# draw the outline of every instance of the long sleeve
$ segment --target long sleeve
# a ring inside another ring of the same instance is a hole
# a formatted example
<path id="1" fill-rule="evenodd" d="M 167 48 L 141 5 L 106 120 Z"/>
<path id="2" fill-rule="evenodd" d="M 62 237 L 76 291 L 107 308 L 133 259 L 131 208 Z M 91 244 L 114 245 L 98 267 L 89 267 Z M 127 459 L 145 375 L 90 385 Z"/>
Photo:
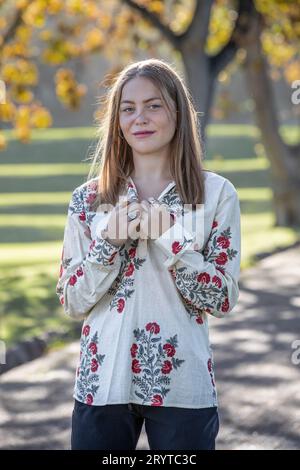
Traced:
<path id="1" fill-rule="evenodd" d="M 56 288 L 56 292 L 63 307 L 65 312 L 71 317 L 78 320 L 83 319 L 108 290 L 117 276 L 121 265 L 120 254 L 120 248 L 113 245 L 103 238 L 98 236 L 92 240 L 90 230 L 86 220 L 86 213 L 84 205 L 83 197 L 78 187 L 74 191 L 69 205 L 67 219 L 65 228 L 59 278 Z"/>
<path id="2" fill-rule="evenodd" d="M 185 304 L 189 306 L 200 313 L 208 313 L 220 318 L 224 316 L 233 309 L 237 302 L 239 295 L 239 289 L 238 282 L 240 271 L 241 245 L 240 208 L 237 192 L 235 190 L 221 199 L 217 206 L 210 234 L 203 250 L 195 250 L 190 248 L 193 241 L 192 235 L 177 239 L 161 236 L 155 242 L 169 258 L 165 264 L 170 271 L 176 286 Z"/>

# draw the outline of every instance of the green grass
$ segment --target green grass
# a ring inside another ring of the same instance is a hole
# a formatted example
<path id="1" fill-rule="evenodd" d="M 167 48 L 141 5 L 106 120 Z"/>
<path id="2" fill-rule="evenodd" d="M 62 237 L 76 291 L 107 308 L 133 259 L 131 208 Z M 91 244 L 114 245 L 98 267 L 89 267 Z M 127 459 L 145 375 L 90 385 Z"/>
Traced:
<path id="1" fill-rule="evenodd" d="M 8 148 L 0 154 L 0 338 L 5 340 L 8 346 L 20 339 L 40 333 L 46 329 L 70 328 L 74 322 L 65 315 L 55 293 L 55 288 L 58 277 L 63 235 L 68 205 L 72 191 L 86 180 L 88 165 L 86 160 L 95 146 L 95 128 L 64 128 L 34 131 L 32 143 L 24 145 L 16 141 L 11 131 L 5 131 L 9 141 Z M 276 248 L 288 246 L 300 238 L 300 230 L 275 227 L 270 186 L 270 168 L 259 140 L 259 132 L 256 127 L 245 125 L 219 125 L 210 127 L 204 166 L 226 177 L 234 184 L 238 191 L 242 216 L 242 269 L 255 264 L 257 253 L 271 251 Z M 295 142 L 297 138 L 297 128 L 282 128 L 282 132 L 288 141 Z"/>

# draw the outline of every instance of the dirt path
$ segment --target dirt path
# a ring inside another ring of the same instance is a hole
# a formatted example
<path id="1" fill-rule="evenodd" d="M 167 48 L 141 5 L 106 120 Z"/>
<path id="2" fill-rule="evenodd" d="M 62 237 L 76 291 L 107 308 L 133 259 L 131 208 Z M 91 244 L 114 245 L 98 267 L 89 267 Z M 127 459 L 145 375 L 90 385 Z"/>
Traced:
<path id="1" fill-rule="evenodd" d="M 300 340 L 300 249 L 297 247 L 277 254 L 260 261 L 257 266 L 243 273 L 240 282 L 240 301 L 229 319 L 211 319 L 211 341 L 213 346 L 219 399 L 219 408 L 221 425 L 217 443 L 217 449 L 300 449 L 300 365 L 292 363 L 293 341 Z M 73 403 L 72 394 L 75 365 L 77 360 L 79 344 L 75 342 L 60 350 L 12 370 L 0 377 L 0 449 L 69 449 L 70 423 Z M 148 449 L 148 441 L 143 429 L 137 449 Z"/>

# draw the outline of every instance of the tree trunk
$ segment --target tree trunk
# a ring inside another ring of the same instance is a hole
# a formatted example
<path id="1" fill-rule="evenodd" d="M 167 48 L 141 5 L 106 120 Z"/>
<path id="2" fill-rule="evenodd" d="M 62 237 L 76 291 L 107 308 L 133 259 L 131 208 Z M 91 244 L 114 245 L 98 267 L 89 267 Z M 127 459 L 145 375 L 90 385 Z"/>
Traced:
<path id="1" fill-rule="evenodd" d="M 246 81 L 249 92 L 255 103 L 255 114 L 257 125 L 261 132 L 261 139 L 266 151 L 267 156 L 270 161 L 271 177 L 273 193 L 273 204 L 276 217 L 275 226 L 300 226 L 300 145 L 294 146 L 285 144 L 279 132 L 279 124 L 275 104 L 275 99 L 272 87 L 271 79 L 268 73 L 268 64 L 262 50 L 260 37 L 261 33 L 261 26 L 260 17 L 256 11 L 251 20 L 252 24 L 244 44 L 247 54 L 244 66 Z"/>
<path id="2" fill-rule="evenodd" d="M 205 138 L 205 133 L 206 127 L 210 119 L 210 114 L 215 88 L 216 79 L 211 72 L 209 57 L 205 54 L 201 48 L 197 50 L 188 52 L 188 44 L 183 44 L 181 52 L 186 74 L 186 81 L 189 91 L 192 96 L 196 111 L 199 113 L 200 129 L 200 134 L 204 142 Z"/>

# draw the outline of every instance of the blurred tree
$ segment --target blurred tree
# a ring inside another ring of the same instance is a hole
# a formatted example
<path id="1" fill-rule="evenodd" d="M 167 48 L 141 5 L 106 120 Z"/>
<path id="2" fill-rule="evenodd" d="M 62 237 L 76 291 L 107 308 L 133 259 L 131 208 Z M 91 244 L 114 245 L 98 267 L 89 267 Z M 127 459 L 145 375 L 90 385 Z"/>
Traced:
<path id="1" fill-rule="evenodd" d="M 5 95 L 0 106 L 0 121 L 2 128 L 11 123 L 18 137 L 24 143 L 30 141 L 31 129 L 36 128 L 49 127 L 52 123 L 52 118 L 49 111 L 35 96 L 36 87 L 39 81 L 39 64 L 44 63 L 56 68 L 55 81 L 54 85 L 58 100 L 65 106 L 74 110 L 79 109 L 81 101 L 87 90 L 86 84 L 77 83 L 72 65 L 76 59 L 107 48 L 107 38 L 118 28 L 111 23 L 114 17 L 119 28 L 124 15 L 119 20 L 117 11 L 121 8 L 118 0 L 107 1 L 104 9 L 99 1 L 92 0 L 0 0 L 0 78 L 5 84 Z M 6 143 L 3 133 L 0 132 L 0 148 L 5 148 Z"/>
<path id="2" fill-rule="evenodd" d="M 203 135 L 210 116 L 217 80 L 234 69 L 234 64 L 242 63 L 246 73 L 249 92 L 255 101 L 257 122 L 262 134 L 262 138 L 271 166 L 273 182 L 275 212 L 278 225 L 300 225 L 300 178 L 299 145 L 292 146 L 285 143 L 279 132 L 279 120 L 276 115 L 269 68 L 283 70 L 285 79 L 290 83 L 299 77 L 299 62 L 297 58 L 300 36 L 300 0 L 152 0 L 14 0 L 0 0 L 0 76 L 6 86 L 6 104 L 0 106 L 0 121 L 13 124 L 20 139 L 25 142 L 30 139 L 30 132 L 33 127 L 46 127 L 51 125 L 51 114 L 34 96 L 34 89 L 39 79 L 37 62 L 41 60 L 56 67 L 55 84 L 58 99 L 68 108 L 77 109 L 86 91 L 85 85 L 77 83 L 74 72 L 65 65 L 79 57 L 101 50 L 113 63 L 111 77 L 129 61 L 138 56 L 138 50 L 142 49 L 155 57 L 163 44 L 167 42 L 178 59 L 182 60 L 187 82 L 197 110 L 202 113 L 201 128 Z M 4 136 L 0 134 L 0 145 L 5 146 Z"/>
<path id="3" fill-rule="evenodd" d="M 255 103 L 255 113 L 257 125 L 261 132 L 261 139 L 270 162 L 273 194 L 273 201 L 276 218 L 276 225 L 283 226 L 300 225 L 300 142 L 293 145 L 286 143 L 280 132 L 280 121 L 275 101 L 274 91 L 272 84 L 270 68 L 272 67 L 272 71 L 281 70 L 290 86 L 291 99 L 293 91 L 291 84 L 298 79 L 300 89 L 300 62 L 299 53 L 300 31 L 300 1 L 271 1 L 261 0 L 256 5 L 250 0 L 247 15 L 247 32 L 238 39 L 239 46 L 246 50 L 245 60 L 243 65 L 245 72 L 248 90 Z M 300 122 L 298 136 L 300 138 Z"/>
<path id="4" fill-rule="evenodd" d="M 284 73 L 284 77 L 289 84 L 300 77 L 299 47 L 300 37 L 300 0 L 235 0 L 198 0 L 189 7 L 189 13 L 171 14 L 166 7 L 170 2 L 122 0 L 124 3 L 136 11 L 154 27 L 158 29 L 166 40 L 180 53 L 185 69 L 188 83 L 197 109 L 204 113 L 201 123 L 203 133 L 209 120 L 217 79 L 223 74 L 228 72 L 228 67 L 233 60 L 242 63 L 246 74 L 248 90 L 255 103 L 255 115 L 267 156 L 270 161 L 276 220 L 276 225 L 285 226 L 300 226 L 300 141 L 295 145 L 288 145 L 283 139 L 279 130 L 279 118 L 276 109 L 269 68 Z M 172 4 L 186 10 L 188 2 L 174 2 Z M 174 27 L 179 18 L 183 18 L 179 26 Z"/>

